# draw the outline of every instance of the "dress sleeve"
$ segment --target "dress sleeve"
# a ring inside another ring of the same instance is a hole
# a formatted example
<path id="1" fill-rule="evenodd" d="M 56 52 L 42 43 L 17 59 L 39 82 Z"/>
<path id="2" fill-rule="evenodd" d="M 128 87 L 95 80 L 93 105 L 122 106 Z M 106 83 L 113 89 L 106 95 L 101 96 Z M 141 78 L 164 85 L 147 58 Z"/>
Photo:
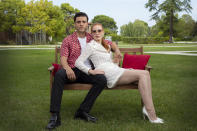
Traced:
<path id="1" fill-rule="evenodd" d="M 75 67 L 76 67 L 80 70 L 87 74 L 88 74 L 88 71 L 92 68 L 89 68 L 89 67 L 85 65 L 85 62 L 90 56 L 93 52 L 93 50 L 90 45 L 91 44 L 87 44 L 86 46 L 79 57 L 78 58 L 75 63 Z"/>

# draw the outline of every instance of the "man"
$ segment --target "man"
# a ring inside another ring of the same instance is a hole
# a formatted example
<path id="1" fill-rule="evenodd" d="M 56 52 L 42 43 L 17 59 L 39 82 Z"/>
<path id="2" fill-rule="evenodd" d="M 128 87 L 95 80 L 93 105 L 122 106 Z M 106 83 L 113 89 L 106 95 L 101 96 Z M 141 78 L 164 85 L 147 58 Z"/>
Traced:
<path id="1" fill-rule="evenodd" d="M 106 87 L 107 81 L 104 75 L 103 74 L 91 75 L 87 75 L 78 69 L 74 66 L 76 59 L 80 56 L 81 52 L 86 45 L 86 43 L 90 42 L 93 39 L 91 35 L 88 33 L 86 31 L 88 27 L 88 17 L 85 13 L 81 12 L 75 14 L 74 19 L 74 23 L 76 31 L 71 35 L 65 38 L 61 46 L 60 56 L 61 64 L 63 68 L 61 69 L 55 74 L 54 81 L 52 88 L 51 98 L 50 111 L 52 115 L 49 122 L 47 126 L 47 129 L 52 129 L 60 125 L 61 125 L 60 114 L 60 109 L 62 97 L 63 92 L 64 84 L 75 82 L 92 84 L 93 86 L 89 91 L 83 102 L 81 104 L 79 108 L 76 112 L 74 118 L 92 122 L 96 122 L 97 118 L 90 115 L 89 113 L 96 99 L 104 88 Z M 120 51 L 114 43 L 110 43 L 112 48 L 114 51 L 117 57 L 121 57 Z M 91 64 L 88 60 L 84 63 L 91 68 Z"/>

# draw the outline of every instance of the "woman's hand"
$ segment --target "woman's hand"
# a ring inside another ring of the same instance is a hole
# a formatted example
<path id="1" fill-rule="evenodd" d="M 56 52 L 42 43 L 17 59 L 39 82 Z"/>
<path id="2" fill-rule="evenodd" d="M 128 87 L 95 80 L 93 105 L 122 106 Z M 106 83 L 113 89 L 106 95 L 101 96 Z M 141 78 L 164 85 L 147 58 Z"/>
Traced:
<path id="1" fill-rule="evenodd" d="M 116 59 L 120 61 L 121 61 L 122 57 L 122 54 L 118 51 L 114 53 L 114 59 Z"/>
<path id="2" fill-rule="evenodd" d="M 87 72 L 92 75 L 100 74 L 104 74 L 106 73 L 102 70 L 97 69 L 93 70 L 91 69 Z"/>

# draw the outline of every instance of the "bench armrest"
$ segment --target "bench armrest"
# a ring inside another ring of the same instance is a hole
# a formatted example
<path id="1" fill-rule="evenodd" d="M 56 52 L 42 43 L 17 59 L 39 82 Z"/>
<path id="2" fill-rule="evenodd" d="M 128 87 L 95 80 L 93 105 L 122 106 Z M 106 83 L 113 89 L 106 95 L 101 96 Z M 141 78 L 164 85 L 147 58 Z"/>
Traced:
<path id="1" fill-rule="evenodd" d="M 147 69 L 150 73 L 150 70 L 153 68 L 150 66 L 146 65 L 145 68 L 146 71 Z"/>
<path id="2" fill-rule="evenodd" d="M 54 66 L 52 66 L 48 68 L 48 71 L 52 72 L 54 70 Z"/>

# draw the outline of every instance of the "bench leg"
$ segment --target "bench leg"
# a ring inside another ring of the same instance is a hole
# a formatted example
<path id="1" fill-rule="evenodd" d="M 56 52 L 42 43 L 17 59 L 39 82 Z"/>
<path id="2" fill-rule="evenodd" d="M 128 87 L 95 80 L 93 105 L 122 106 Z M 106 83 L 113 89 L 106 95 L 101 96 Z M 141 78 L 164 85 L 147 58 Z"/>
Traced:
<path id="1" fill-rule="evenodd" d="M 50 74 L 50 95 L 51 97 L 52 88 L 53 80 L 53 76 L 51 71 Z"/>

